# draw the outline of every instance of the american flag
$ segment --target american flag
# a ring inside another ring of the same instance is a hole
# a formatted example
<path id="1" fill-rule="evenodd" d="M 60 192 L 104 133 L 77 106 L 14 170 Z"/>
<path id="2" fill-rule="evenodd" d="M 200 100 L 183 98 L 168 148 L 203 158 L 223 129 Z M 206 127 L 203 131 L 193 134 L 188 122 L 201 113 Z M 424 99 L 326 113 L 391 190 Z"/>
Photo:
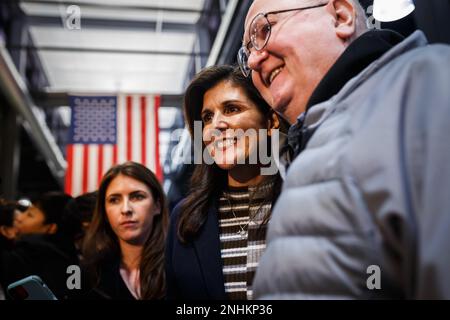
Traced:
<path id="1" fill-rule="evenodd" d="M 65 179 L 65 192 L 74 196 L 97 190 L 103 174 L 112 166 L 129 160 L 141 163 L 151 169 L 162 181 L 162 172 L 159 160 L 159 143 L 158 110 L 160 103 L 160 97 L 151 95 L 122 95 L 115 96 L 69 96 L 72 115 L 69 142 L 67 149 L 67 158 L 68 166 Z"/>

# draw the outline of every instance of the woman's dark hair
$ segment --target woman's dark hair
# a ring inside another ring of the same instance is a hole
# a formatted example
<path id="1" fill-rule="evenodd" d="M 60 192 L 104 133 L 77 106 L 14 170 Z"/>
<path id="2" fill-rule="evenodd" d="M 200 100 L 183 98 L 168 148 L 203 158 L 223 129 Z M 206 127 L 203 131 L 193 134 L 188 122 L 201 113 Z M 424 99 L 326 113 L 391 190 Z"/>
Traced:
<path id="1" fill-rule="evenodd" d="M 196 164 L 191 177 L 189 194 L 184 200 L 181 205 L 179 218 L 177 228 L 177 235 L 181 242 L 186 243 L 192 240 L 206 221 L 209 206 L 226 186 L 227 180 L 227 172 L 221 169 L 214 163 L 210 165 L 203 162 L 200 164 Z M 231 82 L 234 86 L 242 88 L 249 99 L 253 102 L 264 117 L 268 118 L 272 116 L 273 111 L 267 103 L 261 96 L 249 78 L 244 77 L 242 73 L 238 67 L 227 65 L 219 65 L 206 68 L 199 72 L 191 82 L 186 91 L 184 97 L 184 115 L 192 138 L 194 141 L 194 121 L 201 121 L 201 113 L 203 105 L 203 99 L 206 92 L 214 87 L 218 84 L 225 81 Z M 281 179 L 278 173 L 274 178 L 275 184 L 271 194 L 267 198 L 269 202 L 274 202 L 278 196 L 281 188 Z M 268 217 L 263 220 L 267 222 Z"/>
<path id="2" fill-rule="evenodd" d="M 105 201 L 107 188 L 110 184 L 117 176 L 122 175 L 135 179 L 143 183 L 148 187 L 152 194 L 154 201 L 159 203 L 161 209 L 161 213 L 154 216 L 153 226 L 149 236 L 144 245 L 140 265 L 140 277 L 141 299 L 160 299 L 164 297 L 165 287 L 164 262 L 164 251 L 168 222 L 168 209 L 166 201 L 166 197 L 160 184 L 156 177 L 149 169 L 142 165 L 134 162 L 126 162 L 126 163 L 112 167 L 103 177 L 99 187 L 97 201 L 92 221 L 83 243 L 83 256 L 86 267 L 93 275 L 94 286 L 99 284 L 101 267 L 115 259 L 121 259 L 118 238 L 111 228 L 106 215 Z"/>
<path id="3" fill-rule="evenodd" d="M 82 226 L 84 222 L 90 223 L 94 212 L 97 199 L 97 191 L 85 193 L 70 200 L 64 209 L 64 213 L 62 219 L 62 224 L 64 228 L 64 233 L 68 236 L 73 240 L 76 240 L 84 236 Z"/>

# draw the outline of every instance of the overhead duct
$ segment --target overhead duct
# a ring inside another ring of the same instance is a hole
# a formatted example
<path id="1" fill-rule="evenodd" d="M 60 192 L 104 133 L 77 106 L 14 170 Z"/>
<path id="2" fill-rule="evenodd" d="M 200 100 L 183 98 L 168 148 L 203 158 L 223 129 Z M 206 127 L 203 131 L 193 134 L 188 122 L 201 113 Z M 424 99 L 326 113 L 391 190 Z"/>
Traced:
<path id="1" fill-rule="evenodd" d="M 63 185 L 63 181 L 66 167 L 66 162 L 51 133 L 44 121 L 38 119 L 39 115 L 36 107 L 30 95 L 27 87 L 16 68 L 8 52 L 2 43 L 0 45 L 0 89 L 8 102 L 19 115 L 24 119 L 23 126 L 38 149 L 43 155 L 50 170 L 60 184 Z"/>

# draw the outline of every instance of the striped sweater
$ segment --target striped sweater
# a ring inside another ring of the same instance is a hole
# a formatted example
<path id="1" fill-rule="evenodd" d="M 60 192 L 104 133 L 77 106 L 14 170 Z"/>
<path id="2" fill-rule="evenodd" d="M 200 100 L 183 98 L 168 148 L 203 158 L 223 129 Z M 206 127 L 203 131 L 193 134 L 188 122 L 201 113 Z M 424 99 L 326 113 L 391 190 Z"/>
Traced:
<path id="1" fill-rule="evenodd" d="M 271 209 L 271 202 L 267 203 L 268 195 L 272 190 L 274 183 L 272 181 L 256 187 L 229 188 L 223 192 L 219 200 L 219 220 L 221 251 L 221 256 L 223 260 L 223 271 L 225 282 L 225 290 L 231 300 L 252 300 L 252 284 L 253 280 L 259 260 L 266 246 L 265 238 L 267 226 L 265 218 Z"/>

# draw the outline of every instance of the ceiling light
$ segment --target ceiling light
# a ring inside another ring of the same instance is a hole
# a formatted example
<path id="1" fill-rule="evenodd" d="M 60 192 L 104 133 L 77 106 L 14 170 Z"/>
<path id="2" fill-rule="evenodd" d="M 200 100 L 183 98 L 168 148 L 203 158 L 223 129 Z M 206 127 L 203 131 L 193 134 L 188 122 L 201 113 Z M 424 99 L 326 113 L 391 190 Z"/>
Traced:
<path id="1" fill-rule="evenodd" d="M 374 0 L 373 11 L 374 18 L 379 21 L 384 22 L 390 22 L 402 19 L 411 13 L 416 8 L 412 0 Z"/>

